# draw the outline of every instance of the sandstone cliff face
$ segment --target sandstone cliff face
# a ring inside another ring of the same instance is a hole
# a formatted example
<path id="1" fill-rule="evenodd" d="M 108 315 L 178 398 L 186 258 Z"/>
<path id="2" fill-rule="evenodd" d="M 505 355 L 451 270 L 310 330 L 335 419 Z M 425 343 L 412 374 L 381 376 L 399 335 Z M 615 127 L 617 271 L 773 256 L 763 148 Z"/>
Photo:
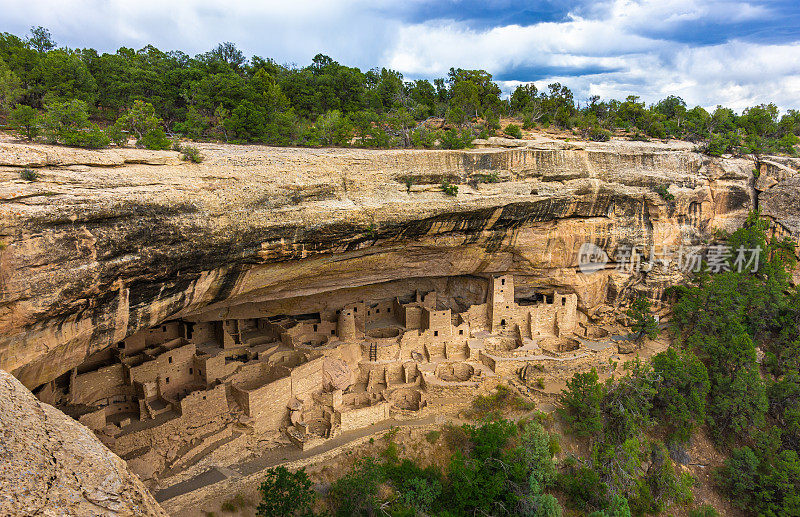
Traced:
<path id="1" fill-rule="evenodd" d="M 796 161 L 762 165 L 757 186 L 752 159 L 710 158 L 693 152 L 690 145 L 620 142 L 575 144 L 540 139 L 514 147 L 453 151 L 280 149 L 252 146 L 203 145 L 204 163 L 182 163 L 176 153 L 135 150 L 75 151 L 67 148 L 0 143 L 0 364 L 32 389 L 76 367 L 87 356 L 139 330 L 168 319 L 250 302 L 277 300 L 402 279 L 513 272 L 521 289 L 546 286 L 578 292 L 580 308 L 587 309 L 616 296 L 627 277 L 610 269 L 587 277 L 576 272 L 577 250 L 583 242 L 593 242 L 612 254 L 619 245 L 675 244 L 706 239 L 715 228 L 734 229 L 757 205 L 774 218 L 779 229 L 795 235 L 798 224 Z M 20 167 L 37 166 L 40 181 L 29 183 L 19 179 Z M 656 296 L 669 278 L 638 278 Z M 456 197 L 441 193 L 442 179 L 460 187 Z M 652 189 L 667 186 L 675 200 L 667 200 Z"/>
<path id="2" fill-rule="evenodd" d="M 40 402 L 10 374 L 0 371 L 0 487 L 0 515 L 26 516 L 30 515 L 59 516 L 167 516 L 136 476 L 129 472 L 124 461 L 107 449 L 90 430 L 51 406 Z"/>

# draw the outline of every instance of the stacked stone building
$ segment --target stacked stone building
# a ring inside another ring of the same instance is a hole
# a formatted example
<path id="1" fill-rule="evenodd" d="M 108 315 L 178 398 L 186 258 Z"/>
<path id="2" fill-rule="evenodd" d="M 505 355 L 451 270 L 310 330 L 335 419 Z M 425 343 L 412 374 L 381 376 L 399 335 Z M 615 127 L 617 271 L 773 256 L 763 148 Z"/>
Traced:
<path id="1" fill-rule="evenodd" d="M 166 432 L 191 452 L 230 439 L 236 432 L 283 432 L 301 448 L 313 446 L 336 435 L 389 419 L 409 419 L 423 416 L 429 403 L 449 397 L 473 398 L 479 388 L 531 363 L 565 351 L 563 346 L 548 346 L 568 341 L 577 328 L 577 295 L 553 292 L 534 302 L 516 302 L 513 275 L 490 277 L 486 301 L 457 314 L 442 305 L 437 292 L 413 293 L 408 297 L 349 303 L 330 313 L 200 321 L 174 321 L 134 334 L 73 370 L 62 406 L 79 420 L 114 443 L 114 450 L 131 460 L 157 449 Z M 184 455 L 173 451 L 166 464 L 178 464 Z"/>

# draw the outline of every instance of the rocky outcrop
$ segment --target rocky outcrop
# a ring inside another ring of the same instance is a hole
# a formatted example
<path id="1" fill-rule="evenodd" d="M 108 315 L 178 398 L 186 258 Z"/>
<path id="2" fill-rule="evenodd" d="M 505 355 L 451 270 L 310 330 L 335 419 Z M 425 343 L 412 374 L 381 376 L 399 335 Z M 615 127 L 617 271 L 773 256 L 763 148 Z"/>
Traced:
<path id="1" fill-rule="evenodd" d="M 50 516 L 167 516 L 139 479 L 128 470 L 125 462 L 106 448 L 90 430 L 51 406 L 40 402 L 10 374 L 0 371 L 0 487 L 0 515 L 29 516 L 37 515 Z"/>
<path id="2" fill-rule="evenodd" d="M 773 158 L 760 160 L 755 186 L 758 193 L 757 201 L 762 214 L 772 218 L 778 226 L 777 231 L 782 235 L 791 238 L 797 242 L 800 229 L 800 205 L 797 201 L 800 190 L 800 159 L 792 158 Z"/>
<path id="3" fill-rule="evenodd" d="M 280 300 L 401 279 L 481 275 L 505 271 L 516 275 L 518 292 L 545 287 L 576 292 L 583 310 L 619 296 L 633 280 L 610 267 L 594 275 L 583 275 L 576 269 L 577 251 L 584 242 L 593 242 L 613 256 L 618 246 L 700 242 L 718 228 L 733 230 L 758 203 L 790 234 L 797 226 L 796 211 L 782 211 L 797 182 L 792 164 L 783 165 L 782 179 L 764 192 L 757 190 L 752 159 L 712 158 L 694 153 L 690 145 L 623 142 L 585 143 L 541 139 L 502 149 L 503 142 L 485 142 L 496 147 L 463 151 L 297 149 L 201 144 L 206 160 L 199 165 L 179 161 L 177 153 L 136 150 L 77 151 L 59 147 L 0 143 L 0 367 L 11 371 L 31 389 L 74 369 L 89 355 L 149 325 L 205 311 L 223 311 L 235 304 Z M 656 296 L 673 278 L 652 274 L 635 278 Z M 20 168 L 38 166 L 38 182 L 20 180 Z M 444 180 L 459 187 L 457 196 L 446 195 L 440 186 Z"/>

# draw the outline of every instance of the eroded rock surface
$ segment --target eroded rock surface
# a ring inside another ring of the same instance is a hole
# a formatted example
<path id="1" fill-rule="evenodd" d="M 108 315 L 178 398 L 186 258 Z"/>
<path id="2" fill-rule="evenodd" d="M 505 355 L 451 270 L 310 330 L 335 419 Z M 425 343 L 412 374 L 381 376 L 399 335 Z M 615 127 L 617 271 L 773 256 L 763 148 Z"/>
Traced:
<path id="1" fill-rule="evenodd" d="M 16 378 L 0 370 L 0 515 L 29 516 L 37 515 L 50 516 L 167 516 L 137 477 L 128 471 L 124 461 L 110 451 L 86 428 L 53 407 L 37 400 Z"/>
<path id="2" fill-rule="evenodd" d="M 569 143 L 539 140 L 508 147 L 459 151 L 296 149 L 200 144 L 206 160 L 200 164 L 181 163 L 177 153 L 134 150 L 77 151 L 61 147 L 0 143 L 0 365 L 32 389 L 76 368 L 90 354 L 114 344 L 137 331 L 169 319 L 256 302 L 289 300 L 334 290 L 408 279 L 514 273 L 519 294 L 544 286 L 577 293 L 582 311 L 619 299 L 634 281 L 657 297 L 675 277 L 652 274 L 633 279 L 614 270 L 614 263 L 594 276 L 577 272 L 577 252 L 583 242 L 593 242 L 612 255 L 620 245 L 674 245 L 705 240 L 717 229 L 736 229 L 749 211 L 759 205 L 782 232 L 796 238 L 798 221 L 796 206 L 797 162 L 785 159 L 764 165 L 756 185 L 753 160 L 742 158 L 713 158 L 697 154 L 687 143 Z M 19 171 L 26 166 L 36 166 L 41 178 L 35 182 L 21 181 Z M 443 179 L 459 186 L 458 196 L 445 196 L 440 186 Z"/>

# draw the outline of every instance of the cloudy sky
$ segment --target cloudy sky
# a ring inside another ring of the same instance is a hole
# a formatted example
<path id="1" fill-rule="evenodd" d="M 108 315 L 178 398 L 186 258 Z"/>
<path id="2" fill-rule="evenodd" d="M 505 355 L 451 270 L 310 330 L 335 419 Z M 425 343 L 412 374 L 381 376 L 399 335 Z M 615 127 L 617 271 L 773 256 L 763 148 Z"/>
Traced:
<path id="1" fill-rule="evenodd" d="M 481 68 L 490 71 L 506 93 L 518 83 L 535 82 L 539 87 L 558 80 L 572 88 L 581 102 L 591 95 L 620 99 L 634 93 L 651 102 L 670 94 L 681 95 L 688 103 L 711 107 L 721 103 L 738 109 L 771 100 L 783 108 L 800 108 L 800 1 L 674 0 L 612 0 L 596 2 L 573 0 L 518 1 L 512 0 L 251 0 L 247 1 L 225 0 L 0 0 L 0 30 L 22 35 L 34 24 L 48 27 L 59 44 L 114 52 L 120 46 L 139 48 L 150 43 L 164 50 L 182 50 L 190 54 L 202 53 L 222 41 L 233 41 L 248 55 L 271 57 L 282 63 L 306 64 L 320 51 L 340 62 L 365 69 L 384 65 L 400 71 L 409 79 L 443 77 L 450 67 Z"/>

